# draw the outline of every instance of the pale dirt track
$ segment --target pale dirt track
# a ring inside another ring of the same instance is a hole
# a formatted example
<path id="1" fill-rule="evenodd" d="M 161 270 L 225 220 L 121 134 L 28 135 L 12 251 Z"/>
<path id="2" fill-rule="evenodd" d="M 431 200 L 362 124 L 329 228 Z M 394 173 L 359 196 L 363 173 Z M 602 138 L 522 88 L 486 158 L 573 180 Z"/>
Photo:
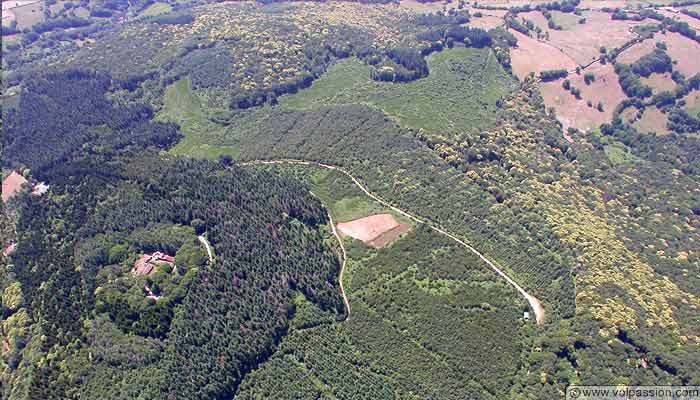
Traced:
<path id="1" fill-rule="evenodd" d="M 201 235 L 197 237 L 199 238 L 198 239 L 205 247 L 208 257 L 210 263 L 213 263 L 213 254 L 209 243 L 206 238 L 202 235 Z"/>
<path id="2" fill-rule="evenodd" d="M 356 186 L 370 198 L 419 224 L 423 224 L 435 231 L 451 239 L 469 250 L 483 261 L 520 293 L 522 297 L 526 299 L 533 311 L 536 317 L 537 324 L 544 324 L 545 312 L 544 308 L 539 300 L 525 291 L 522 287 L 476 249 L 454 235 L 432 224 L 390 204 L 372 193 L 352 175 L 341 167 L 317 162 L 289 159 L 281 159 L 279 160 L 255 160 L 236 164 L 242 166 L 253 165 L 282 164 L 313 165 L 340 172 L 350 178 Z M 348 317 L 349 315 L 349 305 L 342 284 L 342 278 L 344 270 L 346 257 L 345 250 L 341 240 L 336 231 L 335 226 L 330 218 L 333 233 L 339 241 L 343 252 L 343 266 L 340 273 L 340 281 L 341 293 L 348 309 Z"/>
<path id="3" fill-rule="evenodd" d="M 339 244 L 342 255 L 342 262 L 339 277 L 339 284 L 342 298 L 346 308 L 347 312 L 347 316 L 346 320 L 349 319 L 350 313 L 350 305 L 345 292 L 343 284 L 343 278 L 346 266 L 347 258 L 346 250 L 342 239 L 338 233 L 334 222 L 329 211 L 328 213 L 329 223 L 331 227 L 331 231 L 337 240 Z M 327 210 L 329 209 L 324 206 Z"/>

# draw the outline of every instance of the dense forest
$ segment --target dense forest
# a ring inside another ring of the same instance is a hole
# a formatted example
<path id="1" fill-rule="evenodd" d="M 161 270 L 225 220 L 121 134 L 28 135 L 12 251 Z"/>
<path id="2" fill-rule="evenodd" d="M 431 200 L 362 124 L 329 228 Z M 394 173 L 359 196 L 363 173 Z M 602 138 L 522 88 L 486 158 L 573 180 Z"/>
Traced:
<path id="1" fill-rule="evenodd" d="M 681 75 L 664 42 L 632 64 L 617 62 L 618 48 L 605 53 L 602 60 L 613 63 L 626 99 L 615 110 L 610 122 L 584 132 L 571 128 L 567 139 L 553 113 L 546 110 L 535 79 L 517 80 L 510 71 L 510 51 L 518 42 L 507 28 L 485 29 L 464 26 L 473 16 L 462 8 L 410 16 L 398 8 L 345 2 L 308 3 L 264 1 L 270 5 L 214 3 L 134 20 L 108 31 L 65 14 L 34 27 L 22 40 L 83 40 L 93 27 L 100 40 L 55 58 L 50 48 L 11 61 L 12 67 L 44 60 L 47 68 L 23 68 L 8 77 L 17 94 L 3 98 L 3 172 L 18 171 L 33 183 L 44 180 L 51 188 L 42 195 L 25 186 L 0 212 L 2 245 L 17 244 L 0 262 L 2 301 L 2 389 L 4 399 L 242 399 L 277 398 L 352 399 L 414 398 L 555 399 L 571 384 L 700 384 L 700 319 L 700 257 L 693 244 L 700 241 L 700 116 L 685 104 L 700 87 L 700 76 Z M 252 165 L 246 160 L 300 159 L 340 166 L 376 195 L 471 244 L 545 306 L 545 323 L 537 325 L 525 300 L 478 257 L 444 236 L 369 198 L 346 174 L 313 165 Z M 339 243 L 327 224 L 376 213 L 389 213 L 411 228 L 385 247 L 375 248 L 345 236 Z M 527 33 L 533 28 L 514 19 L 518 13 L 537 9 L 553 24 L 555 12 L 580 13 L 578 0 L 510 8 L 507 27 Z M 627 116 L 654 107 L 669 117 L 667 134 L 640 132 Z M 695 31 L 648 8 L 638 13 L 610 9 L 613 19 L 655 19 L 669 30 L 694 39 Z M 144 9 L 150 1 L 101 0 L 90 18 L 116 18 L 130 8 Z M 674 88 L 655 92 L 644 80 L 661 73 L 670 75 Z M 539 71 L 539 81 L 559 80 L 574 92 L 565 69 Z M 158 252 L 165 259 L 143 273 L 138 266 Z M 583 71 L 586 85 L 604 78 Z M 339 279 L 341 265 L 345 265 L 342 294 Z M 352 312 L 345 308 L 342 296 L 347 295 Z"/>
<path id="2" fill-rule="evenodd" d="M 110 111 L 111 119 L 95 121 L 88 118 L 108 118 L 96 113 L 74 121 L 75 130 L 34 130 L 36 143 L 68 143 L 63 147 L 38 157 L 12 158 L 12 162 L 30 166 L 51 185 L 50 195 L 24 197 L 16 226 L 18 247 L 3 267 L 3 293 L 4 335 L 9 350 L 4 378 L 4 398 L 111 398 L 120 393 L 150 393 L 154 399 L 170 395 L 182 398 L 221 397 L 234 391 L 242 376 L 266 358 L 283 335 L 294 313 L 293 296 L 300 294 L 341 318 L 345 312 L 336 287 L 339 264 L 336 253 L 325 241 L 326 212 L 301 184 L 263 172 L 249 172 L 219 163 L 164 158 L 156 149 L 161 146 L 158 124 L 151 125 L 152 137 L 140 137 L 138 142 L 124 142 L 129 139 L 121 129 L 144 123 L 142 113 L 118 112 L 109 101 L 97 95 L 105 86 L 73 72 L 51 77 L 57 88 L 86 88 L 87 96 L 73 96 L 75 100 Z M 161 250 L 174 255 L 176 269 L 161 266 L 155 274 L 141 277 L 128 272 L 140 254 Z M 50 92 L 39 84 L 29 89 L 28 98 L 61 101 L 60 92 Z M 206 235 L 217 257 L 213 263 L 208 263 L 196 235 Z M 13 117 L 11 133 L 29 131 L 33 120 Z M 78 136 L 97 125 L 117 128 L 93 136 Z M 77 79 L 95 84 L 70 86 Z M 56 368 L 59 363 L 72 366 L 67 370 Z M 144 287 L 157 298 L 147 298 Z M 16 141 L 7 147 L 17 151 Z"/>

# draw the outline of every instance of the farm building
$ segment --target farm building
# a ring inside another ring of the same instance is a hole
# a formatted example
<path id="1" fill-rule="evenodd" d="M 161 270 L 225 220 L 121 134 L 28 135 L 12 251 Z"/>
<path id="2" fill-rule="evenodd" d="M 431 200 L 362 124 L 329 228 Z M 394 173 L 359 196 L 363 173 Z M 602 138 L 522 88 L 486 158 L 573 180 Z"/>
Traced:
<path id="1" fill-rule="evenodd" d="M 4 179 L 2 183 L 2 201 L 5 203 L 19 192 L 21 188 L 27 181 L 23 176 L 14 171 Z"/>
<path id="2" fill-rule="evenodd" d="M 154 272 L 156 266 L 163 264 L 174 264 L 174 257 L 161 252 L 155 252 L 152 254 L 143 254 L 135 263 L 132 272 L 137 275 L 148 275 Z"/>

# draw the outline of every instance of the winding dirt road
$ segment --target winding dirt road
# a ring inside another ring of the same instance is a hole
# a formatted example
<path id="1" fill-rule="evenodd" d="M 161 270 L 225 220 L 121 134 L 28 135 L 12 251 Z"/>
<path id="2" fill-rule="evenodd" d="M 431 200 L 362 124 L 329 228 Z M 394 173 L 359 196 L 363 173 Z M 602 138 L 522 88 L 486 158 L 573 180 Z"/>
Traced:
<path id="1" fill-rule="evenodd" d="M 544 308 L 539 300 L 525 291 L 522 287 L 476 249 L 454 235 L 428 222 L 390 204 L 372 193 L 352 175 L 341 167 L 318 162 L 290 159 L 279 159 L 277 160 L 255 160 L 236 164 L 241 166 L 256 165 L 283 164 L 312 165 L 340 172 L 350 178 L 357 187 L 370 198 L 419 224 L 423 224 L 435 231 L 451 239 L 466 248 L 482 260 L 507 282 L 519 292 L 522 297 L 526 299 L 535 314 L 536 320 L 539 325 L 544 324 L 545 312 Z M 344 270 L 346 257 L 345 250 L 341 240 L 337 233 L 329 213 L 329 218 L 333 232 L 340 242 L 344 260 L 340 275 L 340 281 L 341 293 L 348 309 L 348 315 L 350 310 L 342 283 L 342 278 Z"/>
<path id="2" fill-rule="evenodd" d="M 209 243 L 206 238 L 202 235 L 198 236 L 198 239 L 205 247 L 208 257 L 210 263 L 213 263 L 214 260 L 212 251 Z"/>
<path id="3" fill-rule="evenodd" d="M 350 304 L 347 298 L 343 283 L 343 279 L 347 261 L 347 255 L 345 247 L 342 239 L 338 233 L 335 224 L 329 211 L 327 213 L 332 233 L 338 241 L 342 255 L 342 262 L 339 277 L 339 284 L 342 298 L 347 311 L 347 315 L 346 320 L 348 320 L 350 316 Z M 328 210 L 330 209 L 324 205 L 324 209 Z M 311 193 L 314 197 L 318 197 Z"/>

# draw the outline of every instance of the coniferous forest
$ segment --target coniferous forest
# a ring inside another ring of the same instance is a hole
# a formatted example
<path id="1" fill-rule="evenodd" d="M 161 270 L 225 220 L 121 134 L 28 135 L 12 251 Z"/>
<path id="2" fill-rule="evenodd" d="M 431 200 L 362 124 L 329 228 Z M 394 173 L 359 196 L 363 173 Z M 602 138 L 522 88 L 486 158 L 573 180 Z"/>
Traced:
<path id="1" fill-rule="evenodd" d="M 2 320 L 0 327 L 0 390 L 5 400 L 202 399 L 559 399 L 571 385 L 700 385 L 700 189 L 700 70 L 685 57 L 697 49 L 696 25 L 669 17 L 659 3 L 614 9 L 578 1 L 512 6 L 462 2 L 324 1 L 201 2 L 103 1 L 60 2 L 48 0 L 26 15 L 13 7 L 14 22 L 3 22 L 2 159 L 3 199 L 0 217 Z M 601 24 L 629 37 L 611 46 L 555 42 L 582 39 L 571 31 L 599 32 L 587 24 Z M 697 13 L 687 1 L 670 6 L 691 23 Z M 362 237 L 376 233 L 371 218 L 389 221 L 387 230 L 368 240 Z M 575 56 L 550 65 L 549 51 Z"/>

